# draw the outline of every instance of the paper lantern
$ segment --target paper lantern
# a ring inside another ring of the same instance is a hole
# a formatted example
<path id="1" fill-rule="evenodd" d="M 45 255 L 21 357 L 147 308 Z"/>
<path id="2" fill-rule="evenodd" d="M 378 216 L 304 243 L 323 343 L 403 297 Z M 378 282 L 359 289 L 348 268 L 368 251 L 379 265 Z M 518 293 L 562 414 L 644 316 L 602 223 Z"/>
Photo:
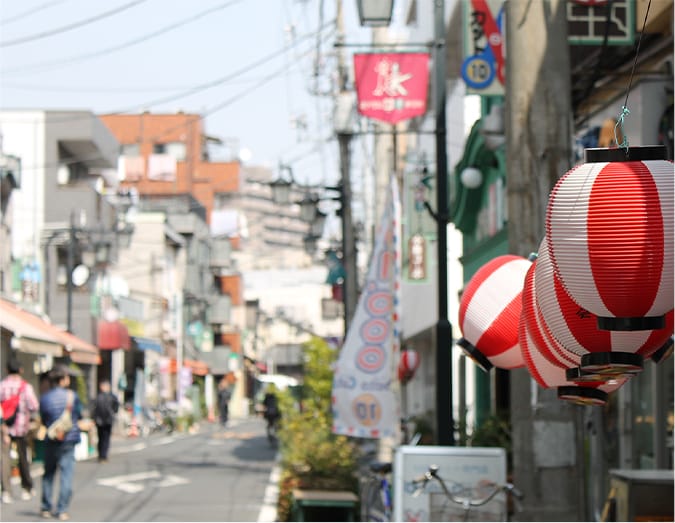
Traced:
<path id="1" fill-rule="evenodd" d="M 599 377 L 595 381 L 588 375 L 578 374 L 576 379 L 569 379 L 567 371 L 564 366 L 557 365 L 542 355 L 547 349 L 545 338 L 541 332 L 537 332 L 536 325 L 526 320 L 535 317 L 533 308 L 536 304 L 533 285 L 534 279 L 534 267 L 527 273 L 523 294 L 523 311 L 519 324 L 519 343 L 525 364 L 531 376 L 543 388 L 557 388 L 558 398 L 567 401 L 582 405 L 604 405 L 608 397 L 608 393 L 613 392 L 626 382 L 627 377 L 613 378 Z M 530 326 L 535 326 L 535 330 L 530 330 Z"/>
<path id="2" fill-rule="evenodd" d="M 525 274 L 532 263 L 526 258 L 514 255 L 502 255 L 492 260 L 480 268 L 468 282 L 461 297 L 459 311 L 459 323 L 463 336 L 457 343 L 483 370 L 488 371 L 494 366 L 499 368 L 508 369 L 523 367 L 524 363 L 518 343 L 518 324 L 522 308 L 522 291 Z"/>
<path id="3" fill-rule="evenodd" d="M 536 273 L 540 260 L 538 256 L 531 268 L 528 271 L 525 278 L 522 298 L 523 300 L 523 307 L 522 314 L 529 332 L 540 353 L 556 366 L 566 368 L 571 368 L 579 366 L 581 357 L 568 351 L 551 335 L 550 331 L 546 325 L 537 301 L 536 286 Z"/>
<path id="4" fill-rule="evenodd" d="M 549 332 L 564 349 L 581 357 L 581 367 L 583 371 L 612 374 L 636 373 L 642 370 L 644 357 L 648 357 L 664 345 L 673 333 L 673 309 L 666 314 L 664 328 L 651 330 L 613 331 L 599 329 L 596 316 L 573 301 L 555 273 L 550 258 L 546 238 L 540 245 L 535 271 L 536 302 Z"/>
<path id="5" fill-rule="evenodd" d="M 400 363 L 403 369 L 407 372 L 412 374 L 416 371 L 420 364 L 420 358 L 418 352 L 413 349 L 407 348 L 401 351 Z"/>
<path id="6" fill-rule="evenodd" d="M 586 149 L 585 163 L 572 169 L 559 180 L 551 193 L 546 214 L 546 235 L 550 256 L 555 272 L 569 295 L 579 306 L 597 316 L 598 328 L 609 330 L 650 330 L 664 328 L 666 313 L 673 308 L 674 182 L 673 162 L 665 161 L 665 148 L 661 146 L 609 149 Z"/>
<path id="7" fill-rule="evenodd" d="M 401 382 L 405 383 L 411 380 L 420 364 L 420 360 L 418 352 L 413 349 L 405 349 L 401 351 L 400 360 L 398 368 L 398 375 Z"/>

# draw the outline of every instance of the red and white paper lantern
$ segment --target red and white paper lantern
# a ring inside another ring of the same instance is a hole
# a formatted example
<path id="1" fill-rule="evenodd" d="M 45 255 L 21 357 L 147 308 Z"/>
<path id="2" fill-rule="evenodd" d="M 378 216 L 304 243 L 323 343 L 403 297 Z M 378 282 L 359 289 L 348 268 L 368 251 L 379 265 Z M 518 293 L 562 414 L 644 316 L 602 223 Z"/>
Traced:
<path id="1" fill-rule="evenodd" d="M 605 405 L 609 393 L 617 389 L 627 381 L 626 377 L 610 378 L 600 377 L 594 380 L 587 375 L 583 377 L 580 373 L 577 379 L 570 379 L 566 367 L 552 362 L 550 358 L 544 356 L 545 352 L 550 350 L 547 339 L 543 332 L 538 330 L 541 324 L 529 321 L 536 317 L 536 301 L 534 279 L 534 266 L 526 276 L 523 294 L 523 311 L 519 325 L 519 339 L 524 361 L 530 374 L 542 388 L 556 388 L 560 399 L 583 405 Z"/>
<path id="2" fill-rule="evenodd" d="M 420 364 L 420 360 L 419 353 L 413 349 L 407 348 L 401 351 L 400 360 L 398 370 L 398 375 L 401 382 L 405 383 L 412 379 Z"/>
<path id="3" fill-rule="evenodd" d="M 536 302 L 544 321 L 550 333 L 563 349 L 581 357 L 581 367 L 583 371 L 612 374 L 635 373 L 642 370 L 643 358 L 649 357 L 666 343 L 673 333 L 673 308 L 666 315 L 664 328 L 651 330 L 612 331 L 599 329 L 597 325 L 597 317 L 573 301 L 555 273 L 550 258 L 546 238 L 540 245 L 535 271 Z"/>
<path id="4" fill-rule="evenodd" d="M 608 330 L 651 330 L 664 328 L 666 314 L 673 308 L 674 266 L 673 246 L 674 240 L 674 164 L 665 160 L 665 147 L 656 146 L 609 149 L 586 149 L 585 163 L 572 169 L 559 180 L 551 193 L 546 214 L 546 235 L 550 256 L 555 272 L 569 295 L 579 306 L 597 316 L 598 328 Z"/>
<path id="5" fill-rule="evenodd" d="M 468 282 L 462 294 L 459 310 L 459 323 L 463 336 L 457 343 L 483 370 L 489 371 L 493 366 L 504 369 L 523 368 L 524 363 L 518 342 L 518 325 L 522 308 L 522 292 L 525 274 L 531 265 L 530 261 L 523 257 L 514 255 L 502 255 L 492 260 L 480 268 Z"/>

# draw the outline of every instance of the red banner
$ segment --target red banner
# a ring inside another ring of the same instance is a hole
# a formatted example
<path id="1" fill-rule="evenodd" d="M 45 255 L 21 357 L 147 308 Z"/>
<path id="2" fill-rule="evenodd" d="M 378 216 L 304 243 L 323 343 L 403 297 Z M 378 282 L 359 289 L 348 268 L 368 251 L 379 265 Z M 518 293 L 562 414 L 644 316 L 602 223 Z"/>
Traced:
<path id="1" fill-rule="evenodd" d="M 393 124 L 425 113 L 428 88 L 429 70 L 429 55 L 425 53 L 369 53 L 369 54 L 354 54 L 355 78 L 359 113 L 367 117 Z"/>

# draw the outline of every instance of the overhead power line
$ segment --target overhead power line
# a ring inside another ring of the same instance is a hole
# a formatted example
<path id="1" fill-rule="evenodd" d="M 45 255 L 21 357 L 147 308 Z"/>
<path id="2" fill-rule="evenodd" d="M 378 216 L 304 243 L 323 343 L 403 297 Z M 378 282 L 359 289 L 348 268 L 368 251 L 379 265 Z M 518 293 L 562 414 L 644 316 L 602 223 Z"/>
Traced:
<path id="1" fill-rule="evenodd" d="M 27 11 L 20 13 L 8 18 L 2 20 L 2 25 L 5 26 L 11 23 L 46 9 L 53 6 L 64 2 L 64 0 L 54 0 L 35 7 Z"/>
<path id="2" fill-rule="evenodd" d="M 176 94 L 152 100 L 119 110 L 106 112 L 105 114 L 123 114 L 135 112 L 139 107 L 148 108 L 153 106 L 170 102 L 193 95 L 202 91 L 221 85 L 234 79 L 270 61 L 306 40 L 315 37 L 318 31 L 320 33 L 329 27 L 334 26 L 334 21 L 330 21 L 319 28 L 316 32 L 308 33 L 298 38 L 291 43 L 277 51 L 266 56 L 254 62 L 248 64 L 244 67 L 234 72 L 205 83 L 200 84 Z M 78 116 L 58 118 L 51 120 L 52 123 L 61 123 L 80 120 L 89 118 L 88 114 L 83 116 Z M 263 81 L 268 81 L 269 75 L 263 77 Z"/>
<path id="3" fill-rule="evenodd" d="M 285 64 L 267 75 L 263 77 L 254 85 L 208 108 L 198 115 L 199 120 L 203 120 L 208 116 L 213 114 L 235 103 L 259 88 L 267 84 L 272 80 L 282 74 L 287 66 Z M 94 155 L 87 157 L 79 157 L 71 161 L 67 161 L 54 164 L 30 165 L 23 166 L 24 171 L 28 171 L 43 168 L 56 167 L 62 163 L 68 164 L 71 163 L 91 161 L 101 159 L 101 155 Z M 185 125 L 185 122 L 169 128 L 165 129 L 155 135 L 144 137 L 144 140 L 153 141 L 157 141 Z M 94 118 L 97 117 L 88 112 L 86 115 L 55 120 L 56 119 L 49 120 L 52 122 L 58 121 L 59 122 L 79 120 L 86 118 Z M 315 37 L 316 32 L 305 35 L 289 46 L 296 46 L 301 40 Z M 311 48 L 299 56 L 299 58 L 305 58 L 311 55 L 315 51 Z M 323 27 L 318 29 L 318 33 L 324 31 L 326 27 L 334 25 L 334 21 L 326 23 Z M 324 36 L 324 41 L 332 36 L 333 30 Z M 272 55 L 273 58 L 287 49 L 284 49 Z M 106 114 L 123 114 L 128 111 L 108 113 Z M 268 57 L 260 62 L 268 61 L 271 58 Z M 244 71 L 234 73 L 234 75 L 240 74 Z M 309 151 L 308 155 L 314 152 Z"/>
<path id="4" fill-rule="evenodd" d="M 27 36 L 0 42 L 0 47 L 7 47 L 25 43 L 41 39 L 50 36 L 72 30 L 108 17 L 147 1 L 148 0 L 134 0 L 115 9 L 101 13 L 92 17 L 78 21 L 58 28 Z"/>
<path id="5" fill-rule="evenodd" d="M 190 17 L 166 26 L 157 30 L 120 44 L 89 53 L 53 61 L 40 62 L 3 70 L 3 75 L 52 69 L 56 67 L 78 63 L 116 52 L 141 43 L 188 24 L 215 12 L 242 1 L 243 0 L 229 0 Z"/>

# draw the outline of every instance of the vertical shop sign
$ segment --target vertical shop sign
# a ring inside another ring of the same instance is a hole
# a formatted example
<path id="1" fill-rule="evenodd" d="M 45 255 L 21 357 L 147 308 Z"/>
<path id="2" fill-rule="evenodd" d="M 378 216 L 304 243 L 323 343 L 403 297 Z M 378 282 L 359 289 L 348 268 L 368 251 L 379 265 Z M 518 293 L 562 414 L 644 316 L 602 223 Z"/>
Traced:
<path id="1" fill-rule="evenodd" d="M 464 58 L 461 70 L 462 78 L 466 84 L 468 93 L 487 95 L 504 95 L 505 79 L 505 48 L 503 36 L 503 30 L 505 18 L 503 0 L 472 0 L 464 3 L 463 20 L 464 48 Z"/>

